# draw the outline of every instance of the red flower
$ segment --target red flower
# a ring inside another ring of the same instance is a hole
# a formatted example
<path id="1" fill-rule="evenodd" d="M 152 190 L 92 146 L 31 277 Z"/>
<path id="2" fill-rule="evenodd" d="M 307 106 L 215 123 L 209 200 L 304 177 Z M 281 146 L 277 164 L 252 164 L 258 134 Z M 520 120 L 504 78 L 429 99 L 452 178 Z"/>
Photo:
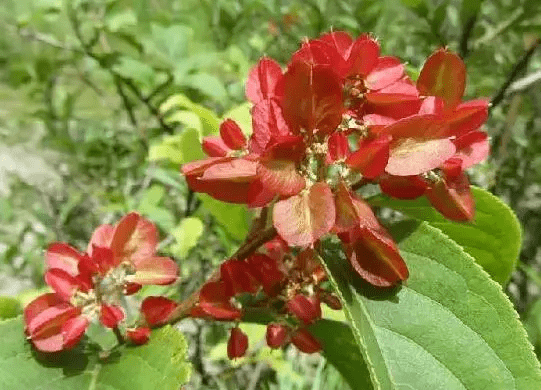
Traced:
<path id="1" fill-rule="evenodd" d="M 87 253 L 82 253 L 65 243 L 52 243 L 45 254 L 46 266 L 45 281 L 56 293 L 42 295 L 29 304 L 25 310 L 26 331 L 35 346 L 42 351 L 52 352 L 73 347 L 81 338 L 91 320 L 97 319 L 106 327 L 115 328 L 126 318 L 123 310 L 118 304 L 118 297 L 125 293 L 132 293 L 145 284 L 171 284 L 177 279 L 178 268 L 175 262 L 168 258 L 155 256 L 157 241 L 157 233 L 154 224 L 135 213 L 130 213 L 120 220 L 116 226 L 102 225 L 95 230 L 89 243 Z"/>

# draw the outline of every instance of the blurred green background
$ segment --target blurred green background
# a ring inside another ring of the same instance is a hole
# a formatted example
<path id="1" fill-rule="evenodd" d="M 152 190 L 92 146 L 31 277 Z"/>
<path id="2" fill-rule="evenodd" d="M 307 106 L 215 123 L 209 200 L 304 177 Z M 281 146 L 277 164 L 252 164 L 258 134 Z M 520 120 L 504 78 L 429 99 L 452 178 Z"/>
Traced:
<path id="1" fill-rule="evenodd" d="M 248 133 L 251 123 L 243 85 L 249 70 L 263 54 L 285 63 L 304 37 L 315 37 L 332 29 L 353 33 L 372 32 L 380 41 L 383 54 L 397 56 L 407 62 L 410 75 L 415 79 L 425 58 L 438 47 L 447 46 L 463 55 L 468 69 L 467 97 L 490 97 L 493 103 L 486 129 L 491 137 L 492 157 L 471 172 L 472 182 L 498 195 L 515 210 L 524 228 L 524 243 L 519 266 L 506 290 L 521 316 L 539 353 L 541 344 L 541 49 L 537 51 L 541 34 L 541 3 L 537 0 L 198 0 L 3 0 L 0 13 L 0 319 L 20 314 L 21 306 L 43 291 L 43 252 L 49 243 L 62 240 L 83 249 L 94 228 L 101 223 L 113 223 L 128 211 L 136 210 L 156 222 L 161 233 L 160 251 L 180 262 L 183 280 L 172 288 L 145 288 L 140 296 L 165 293 L 178 300 L 195 290 L 222 259 L 233 252 L 249 228 L 250 213 L 240 206 L 229 206 L 189 191 L 179 173 L 179 164 L 201 157 L 200 137 L 216 132 L 221 118 L 234 116 Z M 339 374 L 319 356 L 301 356 L 293 349 L 272 353 L 263 345 L 264 327 L 245 325 L 251 341 L 250 356 L 234 363 L 225 360 L 226 326 L 187 319 L 180 326 L 189 338 L 194 373 L 187 389 L 347 389 Z"/>

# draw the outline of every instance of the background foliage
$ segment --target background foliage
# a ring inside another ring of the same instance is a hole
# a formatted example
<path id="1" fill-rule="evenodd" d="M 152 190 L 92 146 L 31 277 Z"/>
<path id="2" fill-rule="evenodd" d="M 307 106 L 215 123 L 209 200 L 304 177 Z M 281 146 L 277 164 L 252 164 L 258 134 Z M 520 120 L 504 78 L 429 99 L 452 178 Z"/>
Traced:
<path id="1" fill-rule="evenodd" d="M 161 251 L 179 261 L 184 278 L 169 293 L 177 300 L 195 290 L 222 259 L 233 252 L 249 226 L 250 212 L 239 206 L 233 207 L 190 192 L 178 172 L 179 164 L 201 156 L 200 137 L 216 132 L 220 118 L 233 116 L 249 132 L 250 118 L 244 95 L 244 82 L 249 69 L 263 53 L 284 63 L 305 36 L 314 37 L 332 28 L 353 33 L 372 32 L 380 39 L 383 52 L 405 59 L 414 78 L 427 55 L 444 44 L 462 54 L 468 67 L 468 96 L 491 96 L 493 104 L 486 128 L 491 137 L 492 157 L 470 174 L 474 183 L 503 199 L 517 213 L 523 228 L 523 245 L 518 267 L 505 287 L 528 330 L 531 340 L 541 353 L 541 153 L 541 57 L 538 49 L 541 30 L 541 4 L 536 0 L 333 0 L 286 1 L 282 0 L 5 0 L 0 7 L 0 274 L 0 318 L 17 316 L 22 305 L 43 290 L 43 250 L 51 241 L 65 241 L 81 247 L 98 224 L 111 222 L 132 209 L 155 221 L 161 230 Z M 261 343 L 251 346 L 251 355 L 234 363 L 225 360 L 226 328 L 220 324 L 184 320 L 180 327 L 187 337 L 193 373 L 188 389 L 342 389 L 346 386 L 337 371 L 319 356 L 299 356 L 293 349 L 271 354 Z M 244 324 L 251 340 L 263 339 L 263 327 Z M 143 296 L 160 292 L 154 287 L 141 291 Z M 392 220 L 398 216 L 382 209 L 382 216 Z"/>

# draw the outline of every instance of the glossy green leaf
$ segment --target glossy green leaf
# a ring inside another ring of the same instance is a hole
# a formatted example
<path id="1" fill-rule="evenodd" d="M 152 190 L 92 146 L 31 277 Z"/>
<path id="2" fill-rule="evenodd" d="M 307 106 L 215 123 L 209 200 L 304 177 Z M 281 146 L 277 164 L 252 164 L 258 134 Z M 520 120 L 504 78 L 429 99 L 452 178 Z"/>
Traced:
<path id="1" fill-rule="evenodd" d="M 509 207 L 500 200 L 485 190 L 476 187 L 472 187 L 476 205 L 476 215 L 474 221 L 470 223 L 459 223 L 447 220 L 433 208 L 424 197 L 409 201 L 392 199 L 388 197 L 378 196 L 371 199 L 370 203 L 374 205 L 388 207 L 399 211 L 411 217 L 426 221 L 441 230 L 448 236 L 459 244 L 469 254 L 500 284 L 505 285 L 509 279 L 516 266 L 521 244 L 521 230 L 520 225 L 515 215 Z"/>
<path id="2" fill-rule="evenodd" d="M 0 322 L 0 390 L 43 390 L 47 389 L 62 390 L 163 390 L 177 390 L 188 380 L 191 368 L 186 361 L 187 344 L 181 333 L 169 326 L 153 332 L 149 344 L 137 347 L 126 347 L 112 353 L 106 358 L 98 359 L 97 352 L 88 345 L 56 355 L 46 356 L 35 352 L 24 337 L 22 319 L 18 318 Z"/>
<path id="3" fill-rule="evenodd" d="M 375 389 L 389 390 L 394 389 L 420 390 L 429 389 L 452 390 L 456 389 L 481 390 L 491 389 L 528 390 L 541 388 L 541 371 L 525 332 L 510 302 L 501 289 L 460 247 L 437 229 L 425 223 L 420 224 L 410 221 L 396 225 L 392 231 L 410 271 L 410 277 L 403 286 L 391 291 L 376 291 L 361 281 L 351 269 L 339 245 L 328 244 L 322 254 L 331 279 L 342 299 L 346 316 L 351 325 L 354 338 L 366 362 Z M 326 349 L 333 348 L 333 332 L 329 330 L 330 337 L 322 339 Z M 365 389 L 354 385 L 356 378 L 350 378 L 351 389 Z M 341 352 L 347 350 L 342 343 L 337 345 Z M 336 365 L 344 375 L 345 370 Z M 359 372 L 364 369 L 360 363 Z"/>

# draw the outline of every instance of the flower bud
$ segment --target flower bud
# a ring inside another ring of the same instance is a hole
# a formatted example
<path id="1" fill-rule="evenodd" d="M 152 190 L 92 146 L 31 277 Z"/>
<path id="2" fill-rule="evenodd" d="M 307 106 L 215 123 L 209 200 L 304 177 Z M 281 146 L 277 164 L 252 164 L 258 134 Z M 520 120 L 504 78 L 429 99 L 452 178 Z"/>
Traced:
<path id="1" fill-rule="evenodd" d="M 242 131 L 238 125 L 233 119 L 227 119 L 220 124 L 220 135 L 225 144 L 230 148 L 235 150 L 239 150 L 243 149 L 246 145 L 247 141 Z"/>
<path id="2" fill-rule="evenodd" d="M 307 353 L 313 353 L 321 351 L 322 347 L 319 341 L 306 329 L 302 328 L 293 333 L 291 340 L 294 345 L 301 351 Z"/>
<path id="3" fill-rule="evenodd" d="M 342 309 L 342 305 L 340 300 L 337 296 L 333 294 L 328 294 L 326 293 L 321 295 L 321 301 L 322 301 L 330 308 L 334 310 L 340 310 Z"/>
<path id="4" fill-rule="evenodd" d="M 109 328 L 116 328 L 120 322 L 125 318 L 125 315 L 121 308 L 117 306 L 111 305 L 102 304 L 100 314 L 100 322 L 105 326 Z"/>
<path id="5" fill-rule="evenodd" d="M 231 329 L 231 332 L 227 347 L 227 352 L 229 359 L 239 358 L 245 355 L 246 351 L 248 347 L 248 337 L 240 328 L 236 327 Z"/>
<path id="6" fill-rule="evenodd" d="M 139 328 L 129 329 L 126 332 L 126 337 L 134 344 L 138 345 L 142 345 L 148 342 L 150 335 L 150 328 L 146 327 L 137 327 Z"/>
<path id="7" fill-rule="evenodd" d="M 287 308 L 290 312 L 296 316 L 306 325 L 312 323 L 321 317 L 321 309 L 320 302 L 319 298 L 315 296 L 309 297 L 302 294 L 297 294 L 294 298 L 287 302 Z"/>
<path id="8" fill-rule="evenodd" d="M 177 304 L 173 301 L 167 298 L 159 296 L 150 296 L 145 298 L 141 306 L 141 311 L 148 325 L 153 326 L 165 324 L 171 312 L 176 308 Z"/>
<path id="9" fill-rule="evenodd" d="M 285 325 L 272 323 L 267 325 L 266 336 L 266 341 L 268 346 L 273 349 L 280 348 L 285 343 L 288 333 L 288 329 Z"/>

